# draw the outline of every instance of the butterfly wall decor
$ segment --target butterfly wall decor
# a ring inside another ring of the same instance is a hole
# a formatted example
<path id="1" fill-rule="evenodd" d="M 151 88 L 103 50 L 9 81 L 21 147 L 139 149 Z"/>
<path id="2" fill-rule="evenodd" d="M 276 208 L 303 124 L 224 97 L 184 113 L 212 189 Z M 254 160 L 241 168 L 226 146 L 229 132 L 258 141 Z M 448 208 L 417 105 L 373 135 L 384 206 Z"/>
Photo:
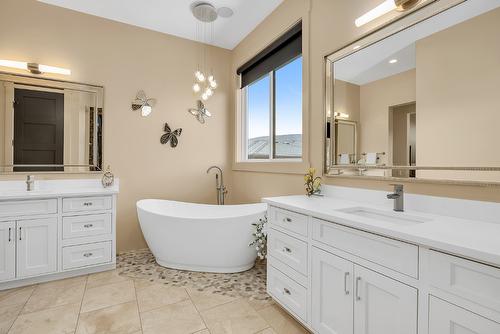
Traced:
<path id="1" fill-rule="evenodd" d="M 148 98 L 143 90 L 142 90 L 137 93 L 136 98 L 132 103 L 132 110 L 136 111 L 137 110 L 141 109 L 141 114 L 143 117 L 147 117 L 152 111 L 152 109 L 156 103 L 156 99 L 150 98 Z"/>
<path id="2" fill-rule="evenodd" d="M 170 140 L 170 145 L 173 149 L 174 148 L 178 145 L 178 138 L 181 134 L 182 132 L 182 128 L 177 129 L 173 131 L 171 129 L 167 122 L 166 124 L 165 122 L 164 128 L 165 134 L 162 135 L 160 139 L 161 144 L 167 144 Z"/>
<path id="3" fill-rule="evenodd" d="M 189 111 L 192 115 L 196 117 L 196 118 L 200 123 L 204 124 L 206 118 L 211 117 L 211 113 L 207 110 L 204 104 L 201 100 L 197 100 L 197 108 L 193 108 L 189 109 Z"/>

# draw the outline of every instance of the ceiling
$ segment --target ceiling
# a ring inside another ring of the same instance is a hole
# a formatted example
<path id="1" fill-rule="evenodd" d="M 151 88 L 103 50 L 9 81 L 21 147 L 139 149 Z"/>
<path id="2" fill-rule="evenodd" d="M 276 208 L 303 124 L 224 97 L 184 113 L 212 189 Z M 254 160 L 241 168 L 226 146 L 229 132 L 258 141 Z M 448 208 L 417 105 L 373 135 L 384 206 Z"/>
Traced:
<path id="1" fill-rule="evenodd" d="M 196 41 L 196 20 L 192 15 L 190 8 L 191 3 L 196 1 L 186 0 L 38 0 L 41 2 L 66 8 L 120 22 Z M 275 9 L 284 0 L 211 0 L 210 2 L 215 8 L 228 7 L 234 11 L 234 15 L 229 18 L 219 18 L 215 21 L 214 30 L 214 42 L 210 44 L 231 50 Z"/>
<path id="2" fill-rule="evenodd" d="M 500 0 L 469 0 L 444 12 L 403 31 L 374 44 L 360 50 L 334 63 L 335 78 L 355 84 L 362 85 L 394 75 L 415 68 L 416 66 L 415 43 L 419 40 L 460 23 L 494 9 L 500 7 Z M 388 62 L 392 59 L 398 59 L 397 63 L 391 64 Z"/>

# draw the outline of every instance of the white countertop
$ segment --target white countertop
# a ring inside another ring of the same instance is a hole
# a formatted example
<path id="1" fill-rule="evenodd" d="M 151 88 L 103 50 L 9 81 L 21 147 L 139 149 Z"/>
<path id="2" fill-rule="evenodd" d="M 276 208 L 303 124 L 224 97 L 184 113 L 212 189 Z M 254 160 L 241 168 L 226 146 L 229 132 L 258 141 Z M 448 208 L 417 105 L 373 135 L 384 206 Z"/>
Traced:
<path id="1" fill-rule="evenodd" d="M 367 203 L 348 200 L 337 197 L 308 197 L 304 195 L 264 198 L 263 201 L 271 205 L 305 214 L 311 216 L 369 232 L 453 254 L 500 267 L 500 224 L 488 222 L 462 219 L 453 217 L 425 213 L 418 211 L 406 211 L 402 213 L 394 212 L 386 207 L 373 205 Z M 400 225 L 376 219 L 362 217 L 339 211 L 340 210 L 355 207 L 362 207 L 385 212 L 392 215 L 401 216 L 410 216 L 424 218 L 429 221 L 411 225 Z"/>
<path id="2" fill-rule="evenodd" d="M 44 198 L 69 197 L 76 196 L 97 196 L 118 194 L 119 190 L 119 180 L 115 179 L 114 185 L 108 188 L 103 187 L 100 179 L 74 179 L 70 180 L 41 180 L 35 181 L 35 188 L 31 191 L 27 191 L 25 181 L 0 181 L 0 201 L 11 200 L 20 200 Z"/>

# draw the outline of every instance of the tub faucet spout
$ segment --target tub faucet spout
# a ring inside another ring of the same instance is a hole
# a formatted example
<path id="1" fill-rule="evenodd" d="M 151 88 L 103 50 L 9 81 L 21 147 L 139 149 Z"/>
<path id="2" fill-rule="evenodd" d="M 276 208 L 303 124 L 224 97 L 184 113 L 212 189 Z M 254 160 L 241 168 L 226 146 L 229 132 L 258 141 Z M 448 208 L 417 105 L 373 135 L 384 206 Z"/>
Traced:
<path id="1" fill-rule="evenodd" d="M 212 169 L 216 169 L 216 180 L 217 200 L 217 204 L 220 205 L 224 205 L 225 199 L 225 197 L 228 191 L 227 190 L 225 184 L 224 186 L 223 177 L 223 172 L 221 168 L 217 166 L 212 166 L 207 169 L 207 175 Z"/>

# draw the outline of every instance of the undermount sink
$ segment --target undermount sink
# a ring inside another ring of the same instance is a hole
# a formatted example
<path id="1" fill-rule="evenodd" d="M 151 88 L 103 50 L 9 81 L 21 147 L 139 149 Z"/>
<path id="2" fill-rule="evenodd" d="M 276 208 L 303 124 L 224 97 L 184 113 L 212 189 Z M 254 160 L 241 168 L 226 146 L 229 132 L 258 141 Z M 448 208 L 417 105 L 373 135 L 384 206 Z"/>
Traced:
<path id="1" fill-rule="evenodd" d="M 397 225 L 413 225 L 428 222 L 431 220 L 426 218 L 409 215 L 402 213 L 390 212 L 386 212 L 373 209 L 369 208 L 359 207 L 351 207 L 353 208 L 340 209 L 339 211 L 349 214 L 365 218 L 372 219 L 385 222 L 390 223 Z"/>

